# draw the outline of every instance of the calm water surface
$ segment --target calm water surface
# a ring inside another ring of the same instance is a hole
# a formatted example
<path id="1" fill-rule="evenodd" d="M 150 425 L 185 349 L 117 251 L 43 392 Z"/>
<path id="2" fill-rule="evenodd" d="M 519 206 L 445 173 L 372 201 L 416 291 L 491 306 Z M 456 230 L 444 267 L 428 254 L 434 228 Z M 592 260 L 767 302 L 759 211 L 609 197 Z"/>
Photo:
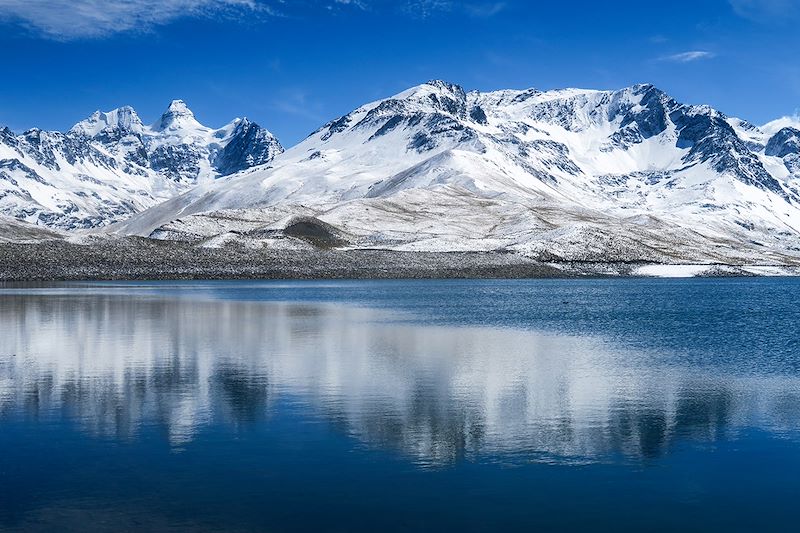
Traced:
<path id="1" fill-rule="evenodd" d="M 732 280 L 463 281 L 106 283 L 0 287 L 0 530 L 382 531 L 431 530 L 483 531 L 576 528 L 599 530 L 796 530 L 800 477 L 800 279 Z"/>

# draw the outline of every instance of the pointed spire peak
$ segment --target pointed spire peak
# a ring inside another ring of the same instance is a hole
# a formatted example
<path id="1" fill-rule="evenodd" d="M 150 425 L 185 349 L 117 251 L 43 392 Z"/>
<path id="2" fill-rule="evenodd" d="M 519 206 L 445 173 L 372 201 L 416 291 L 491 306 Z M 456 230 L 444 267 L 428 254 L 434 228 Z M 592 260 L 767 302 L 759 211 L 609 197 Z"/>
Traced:
<path id="1" fill-rule="evenodd" d="M 237 119 L 237 126 L 242 129 L 250 128 L 254 127 L 257 128 L 261 128 L 258 124 L 251 120 L 246 117 L 242 117 L 242 118 Z"/>
<path id="2" fill-rule="evenodd" d="M 182 115 L 187 115 L 194 116 L 192 112 L 187 105 L 184 100 L 176 99 L 171 102 L 165 114 L 169 113 L 173 114 Z"/>
<path id="3" fill-rule="evenodd" d="M 154 124 L 154 129 L 158 130 L 177 129 L 198 129 L 203 127 L 196 119 L 193 113 L 182 99 L 176 99 L 171 102 L 166 110 L 162 115 L 158 123 Z"/>
<path id="4" fill-rule="evenodd" d="M 246 117 L 238 117 L 226 125 L 216 131 L 215 136 L 219 138 L 224 138 L 229 136 L 248 135 L 260 135 L 262 131 L 269 135 L 273 135 L 257 124 Z"/>

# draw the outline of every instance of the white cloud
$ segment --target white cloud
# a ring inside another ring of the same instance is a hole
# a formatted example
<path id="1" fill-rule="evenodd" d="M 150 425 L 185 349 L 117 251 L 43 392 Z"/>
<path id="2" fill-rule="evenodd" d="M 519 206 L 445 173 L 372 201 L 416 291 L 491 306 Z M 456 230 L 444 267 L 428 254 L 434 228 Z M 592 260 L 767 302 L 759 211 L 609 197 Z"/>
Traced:
<path id="1" fill-rule="evenodd" d="M 660 60 L 681 63 L 686 63 L 715 57 L 715 54 L 708 51 L 697 50 L 693 51 L 689 51 L 666 56 L 662 57 Z"/>
<path id="2" fill-rule="evenodd" d="M 165 24 L 182 17 L 218 15 L 222 13 L 239 13 L 243 11 L 270 11 L 267 7 L 252 0 L 0 0 L 0 19 L 16 22 L 45 37 L 61 40 L 104 37 L 115 33 L 133 31 L 146 31 L 155 26 Z"/>
<path id="3" fill-rule="evenodd" d="M 256 14 L 301 16 L 314 9 L 334 10 L 355 9 L 374 12 L 386 9 L 391 13 L 403 13 L 412 17 L 425 18 L 438 12 L 459 11 L 473 17 L 489 18 L 506 9 L 506 2 L 500 1 L 480 0 L 464 3 L 448 0 L 393 0 L 387 3 L 375 0 L 0 0 L 0 22 L 15 23 L 42 37 L 64 41 L 83 38 L 101 38 L 124 32 L 146 32 L 158 26 L 167 24 L 181 18 L 196 17 L 226 16 L 248 18 Z"/>

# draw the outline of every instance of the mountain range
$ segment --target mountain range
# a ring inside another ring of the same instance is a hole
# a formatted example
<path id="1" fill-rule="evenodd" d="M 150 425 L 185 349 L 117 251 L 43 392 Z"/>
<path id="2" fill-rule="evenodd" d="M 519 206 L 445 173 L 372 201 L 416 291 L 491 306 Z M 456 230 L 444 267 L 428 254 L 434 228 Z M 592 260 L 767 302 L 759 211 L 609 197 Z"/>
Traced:
<path id="1" fill-rule="evenodd" d="M 568 89 L 549 91 L 527 90 L 465 91 L 457 85 L 435 80 L 361 107 L 328 123 L 285 152 L 270 133 L 243 118 L 215 131 L 201 126 L 182 102 L 174 102 L 158 123 L 146 128 L 130 108 L 95 114 L 63 134 L 33 130 L 16 136 L 4 129 L 0 137 L 0 213 L 55 228 L 98 228 L 103 235 L 131 235 L 193 242 L 199 246 L 298 247 L 382 248 L 413 251 L 511 251 L 542 260 L 684 262 L 742 264 L 798 264 L 800 256 L 800 124 L 787 118 L 759 127 L 705 106 L 682 104 L 652 85 L 642 84 L 614 91 Z"/>
<path id="2" fill-rule="evenodd" d="M 96 112 L 64 133 L 31 129 L 17 136 L 7 128 L 0 129 L 0 213 L 35 224 L 66 230 L 100 227 L 123 219 L 188 190 L 195 185 L 268 162 L 284 150 L 269 131 L 246 119 L 237 119 L 218 129 L 209 128 L 199 123 L 183 101 L 175 99 L 155 124 L 146 127 L 132 107 L 123 107 L 107 112 Z"/>

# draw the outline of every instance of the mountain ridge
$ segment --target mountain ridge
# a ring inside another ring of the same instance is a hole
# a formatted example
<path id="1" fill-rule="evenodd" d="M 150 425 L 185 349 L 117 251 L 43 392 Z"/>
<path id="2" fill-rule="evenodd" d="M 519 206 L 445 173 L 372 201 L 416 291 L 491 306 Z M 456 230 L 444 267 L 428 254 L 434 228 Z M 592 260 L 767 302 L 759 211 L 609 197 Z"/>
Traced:
<path id="1" fill-rule="evenodd" d="M 7 128 L 0 130 L 0 213 L 33 223 L 65 230 L 85 229 L 103 226 L 134 214 L 188 189 L 199 182 L 216 179 L 245 168 L 267 162 L 284 150 L 276 138 L 267 130 L 245 119 L 237 119 L 220 128 L 209 128 L 200 124 L 183 101 L 175 99 L 154 126 L 146 126 L 132 107 L 124 106 L 106 112 L 96 111 L 65 132 L 51 132 L 34 128 L 17 135 Z"/>
<path id="2" fill-rule="evenodd" d="M 301 142 L 285 151 L 270 151 L 270 133 L 242 118 L 216 130 L 199 125 L 186 104 L 176 99 L 154 126 L 144 126 L 131 107 L 95 114 L 75 126 L 83 137 L 102 140 L 130 161 L 140 157 L 135 139 L 158 129 L 162 139 L 191 138 L 207 146 L 223 139 L 225 146 L 209 154 L 202 169 L 170 141 L 151 146 L 146 159 L 168 179 L 186 186 L 145 207 L 131 209 L 97 234 L 183 240 L 200 246 L 303 247 L 315 242 L 288 230 L 302 226 L 316 235 L 330 234 L 341 248 L 383 248 L 404 251 L 510 251 L 541 259 L 577 261 L 630 261 L 794 264 L 800 254 L 800 136 L 791 119 L 779 119 L 762 128 L 704 105 L 682 104 L 650 83 L 609 91 L 579 89 L 470 91 L 447 81 L 433 80 L 357 108 L 324 124 Z M 205 173 L 216 179 L 197 179 Z"/>
<path id="3" fill-rule="evenodd" d="M 109 229 L 118 233 L 213 242 L 246 241 L 253 245 L 275 245 L 272 241 L 241 236 L 248 231 L 282 229 L 295 217 L 313 217 L 352 236 L 351 246 L 433 251 L 502 249 L 576 259 L 609 255 L 618 259 L 676 261 L 682 258 L 712 261 L 790 260 L 796 253 L 800 216 L 796 173 L 792 171 L 791 153 L 782 158 L 764 153 L 773 138 L 754 126 L 746 140 L 739 136 L 745 124 L 707 106 L 683 105 L 649 83 L 612 91 L 570 89 L 551 91 L 526 90 L 466 91 L 456 84 L 435 80 L 360 107 L 329 122 L 264 167 L 255 167 L 215 184 L 198 187 Z M 692 246 L 707 247 L 708 253 L 692 252 Z M 794 149 L 788 136 L 788 153 Z"/>

